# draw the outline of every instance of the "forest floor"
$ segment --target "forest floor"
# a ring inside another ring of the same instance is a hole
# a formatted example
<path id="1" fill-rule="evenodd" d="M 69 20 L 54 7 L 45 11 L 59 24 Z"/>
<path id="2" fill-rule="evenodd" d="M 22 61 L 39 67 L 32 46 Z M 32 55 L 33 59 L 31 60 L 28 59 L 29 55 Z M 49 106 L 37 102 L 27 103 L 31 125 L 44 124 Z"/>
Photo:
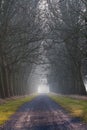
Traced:
<path id="1" fill-rule="evenodd" d="M 66 97 L 69 97 L 75 99 L 83 100 L 87 100 L 87 96 L 74 95 L 66 95 Z"/>
<path id="2" fill-rule="evenodd" d="M 7 103 L 8 101 L 12 101 L 20 98 L 24 98 L 24 96 L 13 96 L 15 97 L 6 98 L 4 99 L 0 98 L 0 105 Z"/>
<path id="3" fill-rule="evenodd" d="M 82 122 L 80 119 L 81 118 L 73 117 L 67 113 L 67 111 L 62 107 L 61 106 L 59 100 L 57 103 L 57 99 L 61 97 L 57 96 L 53 97 L 53 95 L 50 96 L 50 98 L 46 95 L 40 95 L 33 99 L 32 101 L 28 102 L 21 106 L 18 110 L 4 126 L 0 128 L 0 130 L 87 130 L 87 124 Z M 56 99 L 56 103 L 55 101 L 52 101 Z"/>

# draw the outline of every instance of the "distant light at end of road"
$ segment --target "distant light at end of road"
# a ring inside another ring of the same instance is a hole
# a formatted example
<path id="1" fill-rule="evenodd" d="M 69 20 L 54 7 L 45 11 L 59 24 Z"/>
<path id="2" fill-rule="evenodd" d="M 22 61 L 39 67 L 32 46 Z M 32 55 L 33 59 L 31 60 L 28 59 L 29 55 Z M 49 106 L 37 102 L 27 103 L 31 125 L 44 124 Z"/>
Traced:
<path id="1" fill-rule="evenodd" d="M 38 87 L 38 93 L 49 93 L 50 91 L 49 92 L 49 87 L 44 85 L 42 85 Z"/>

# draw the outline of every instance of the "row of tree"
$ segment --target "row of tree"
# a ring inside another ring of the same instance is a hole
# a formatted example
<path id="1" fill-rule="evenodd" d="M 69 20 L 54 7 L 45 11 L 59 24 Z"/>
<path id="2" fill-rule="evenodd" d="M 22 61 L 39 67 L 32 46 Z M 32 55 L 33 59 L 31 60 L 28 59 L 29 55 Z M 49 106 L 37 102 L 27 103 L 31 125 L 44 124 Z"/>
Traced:
<path id="1" fill-rule="evenodd" d="M 28 91 L 27 82 L 29 75 L 32 69 L 33 63 L 37 63 L 38 62 L 39 50 L 41 43 L 40 44 L 41 36 L 41 31 L 40 26 L 38 22 L 37 9 L 39 1 L 40 0 L 0 0 L 0 97 L 2 98 L 19 95 L 23 95 L 29 93 Z"/>
<path id="2" fill-rule="evenodd" d="M 87 1 L 85 0 L 55 0 L 57 1 L 51 0 L 47 0 L 48 4 L 49 14 L 48 12 L 47 18 L 49 19 L 48 22 L 49 29 L 51 41 L 50 45 L 48 47 L 48 40 L 47 43 L 48 49 L 49 47 L 53 48 L 49 50 L 49 53 L 47 53 L 47 56 L 51 64 L 50 68 L 50 73 L 48 77 L 48 80 L 51 85 L 54 86 L 53 91 L 68 94 L 86 94 L 86 92 L 82 77 L 82 65 L 83 61 L 87 58 Z"/>
<path id="3" fill-rule="evenodd" d="M 33 67 L 33 63 L 37 64 L 40 60 L 40 64 L 44 64 L 44 61 L 49 61 L 50 71 L 48 77 L 48 81 L 51 87 L 51 90 L 57 92 L 68 94 L 87 94 L 83 83 L 82 74 L 82 64 L 87 56 L 87 1 L 85 0 L 47 0 L 0 0 L 0 97 L 2 98 L 19 95 L 24 95 L 29 93 L 29 89 L 27 85 L 27 81 Z M 40 56 L 43 51 L 44 46 L 44 53 Z M 45 53 L 46 58 L 43 57 Z"/>

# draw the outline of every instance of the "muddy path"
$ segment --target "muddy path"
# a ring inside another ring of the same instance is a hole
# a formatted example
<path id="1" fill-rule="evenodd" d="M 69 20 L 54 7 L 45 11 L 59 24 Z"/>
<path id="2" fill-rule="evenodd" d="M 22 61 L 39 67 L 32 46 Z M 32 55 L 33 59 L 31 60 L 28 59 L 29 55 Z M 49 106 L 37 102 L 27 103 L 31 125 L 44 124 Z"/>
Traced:
<path id="1" fill-rule="evenodd" d="M 70 117 L 66 111 L 59 105 L 57 104 L 48 97 L 44 95 L 40 96 L 39 96 L 32 101 L 27 103 L 20 107 L 20 108 L 16 113 L 16 114 L 12 116 L 11 120 L 6 123 L 0 130 L 87 130 L 87 125 L 84 124 L 78 119 Z"/>

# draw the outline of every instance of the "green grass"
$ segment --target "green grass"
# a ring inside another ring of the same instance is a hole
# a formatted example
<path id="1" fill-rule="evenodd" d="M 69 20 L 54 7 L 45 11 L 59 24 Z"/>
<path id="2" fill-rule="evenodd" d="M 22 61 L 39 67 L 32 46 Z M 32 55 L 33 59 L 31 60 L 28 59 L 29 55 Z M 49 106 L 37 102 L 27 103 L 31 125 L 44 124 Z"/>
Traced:
<path id="1" fill-rule="evenodd" d="M 85 122 L 87 123 L 87 101 L 85 100 L 73 99 L 73 98 L 61 96 L 49 95 L 50 98 L 61 105 L 64 109 L 65 107 L 65 110 L 67 110 L 71 116 L 75 117 L 79 117 L 80 118 Z"/>
<path id="2" fill-rule="evenodd" d="M 34 96 L 28 96 L 30 97 L 20 98 L 16 98 L 18 99 L 8 101 L 4 104 L 0 105 L 0 125 L 3 125 L 8 119 L 9 121 L 9 119 L 17 110 L 20 106 L 27 102 L 32 100 L 32 99 L 36 97 Z"/>

